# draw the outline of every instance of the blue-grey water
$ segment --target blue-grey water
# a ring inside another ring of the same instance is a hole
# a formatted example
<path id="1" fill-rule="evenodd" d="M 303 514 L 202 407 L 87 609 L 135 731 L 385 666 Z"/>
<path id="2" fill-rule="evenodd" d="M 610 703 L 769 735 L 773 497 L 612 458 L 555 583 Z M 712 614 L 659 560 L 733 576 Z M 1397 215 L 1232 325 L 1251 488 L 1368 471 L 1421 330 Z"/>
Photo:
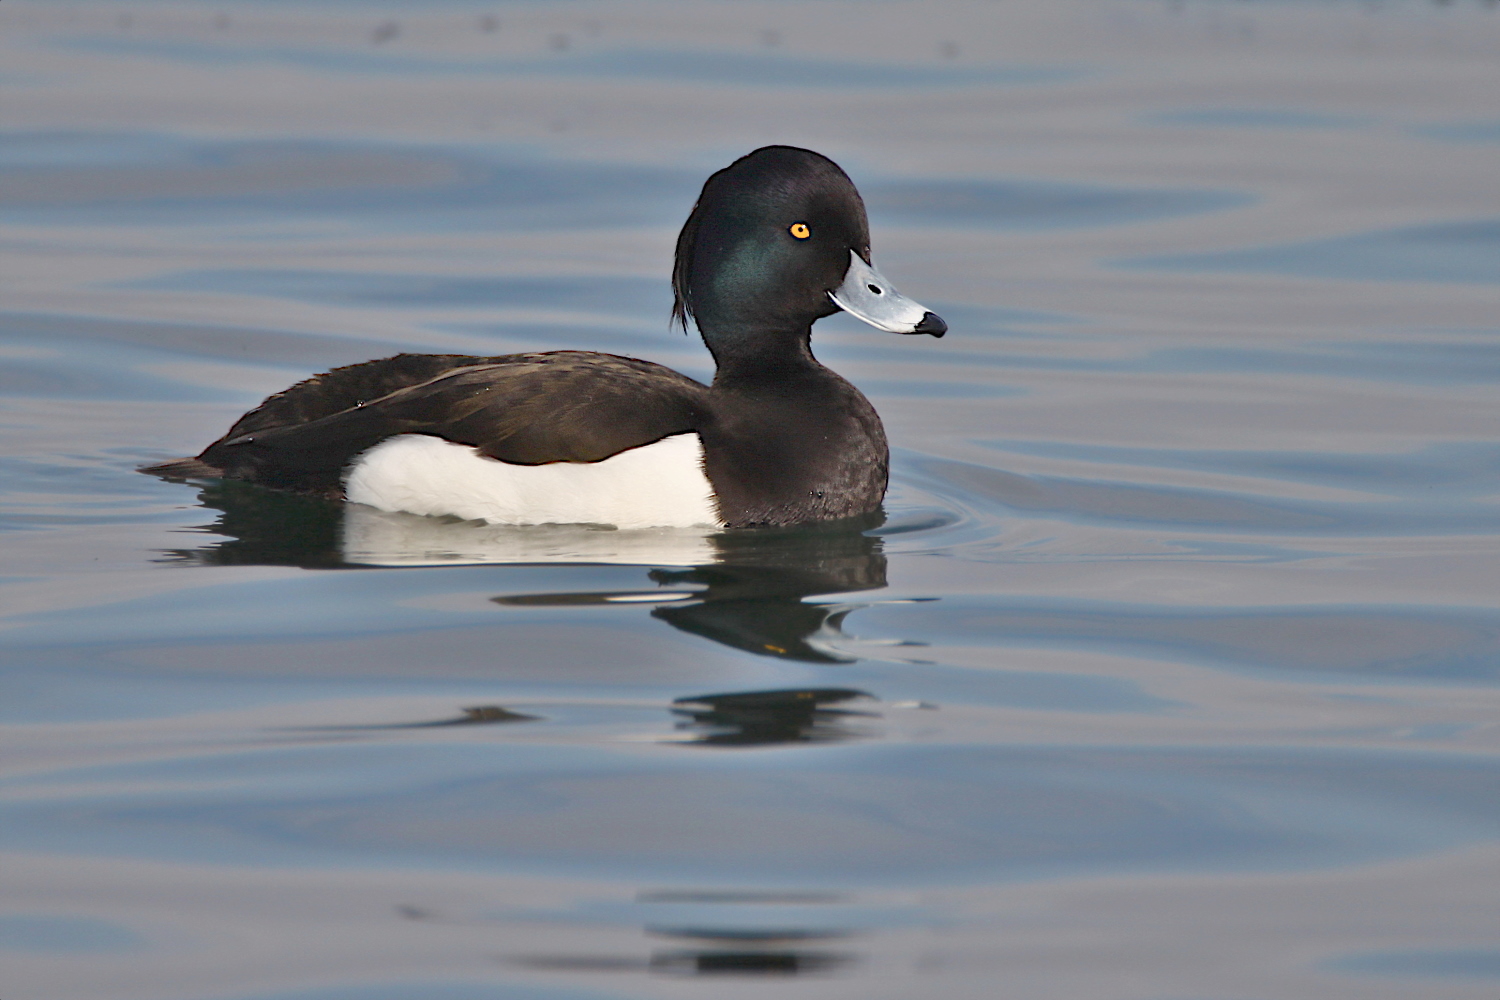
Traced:
<path id="1" fill-rule="evenodd" d="M 0 19 L 0 995 L 6 1000 L 609 1000 L 710 997 L 1176 1000 L 1493 1000 L 1500 992 L 1500 11 L 1491 0 L 1149 0 L 297 3 L 4 0 Z M 819 324 L 814 349 L 876 402 L 894 446 L 892 489 L 879 523 L 720 535 L 454 524 L 223 485 L 165 484 L 135 468 L 198 450 L 266 394 L 328 367 L 404 351 L 606 350 L 711 375 L 702 345 L 666 325 L 673 238 L 706 174 L 770 141 L 807 145 L 837 158 L 865 192 L 882 270 L 952 324 L 945 340 L 890 337 L 839 316 Z"/>

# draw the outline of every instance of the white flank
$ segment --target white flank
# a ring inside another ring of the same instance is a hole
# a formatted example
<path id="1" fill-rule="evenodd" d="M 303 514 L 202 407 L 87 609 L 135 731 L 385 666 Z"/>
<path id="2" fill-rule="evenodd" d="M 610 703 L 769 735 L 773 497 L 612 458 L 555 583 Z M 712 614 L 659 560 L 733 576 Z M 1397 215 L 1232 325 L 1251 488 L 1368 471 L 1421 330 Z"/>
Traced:
<path id="1" fill-rule="evenodd" d="M 623 528 L 719 526 L 712 490 L 703 470 L 702 446 L 697 434 L 684 433 L 592 463 L 561 462 L 534 466 L 517 465 L 482 457 L 475 448 L 424 435 L 402 435 L 391 438 L 360 455 L 345 474 L 346 496 L 351 501 L 384 510 L 427 515 L 445 515 L 500 524 L 605 524 Z"/>

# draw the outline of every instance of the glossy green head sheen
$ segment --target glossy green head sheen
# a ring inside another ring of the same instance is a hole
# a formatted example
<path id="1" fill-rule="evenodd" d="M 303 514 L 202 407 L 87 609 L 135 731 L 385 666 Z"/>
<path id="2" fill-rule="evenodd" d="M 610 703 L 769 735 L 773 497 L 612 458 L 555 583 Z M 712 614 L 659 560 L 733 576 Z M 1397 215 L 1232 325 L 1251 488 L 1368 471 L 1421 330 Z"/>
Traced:
<path id="1" fill-rule="evenodd" d="M 714 355 L 740 352 L 756 341 L 787 334 L 804 335 L 813 322 L 840 309 L 829 296 L 840 286 L 850 268 L 851 252 L 868 262 L 869 234 L 864 205 L 852 182 L 834 162 L 815 152 L 787 146 L 770 146 L 756 150 L 710 177 L 678 239 L 674 272 L 675 320 L 694 319 Z"/>

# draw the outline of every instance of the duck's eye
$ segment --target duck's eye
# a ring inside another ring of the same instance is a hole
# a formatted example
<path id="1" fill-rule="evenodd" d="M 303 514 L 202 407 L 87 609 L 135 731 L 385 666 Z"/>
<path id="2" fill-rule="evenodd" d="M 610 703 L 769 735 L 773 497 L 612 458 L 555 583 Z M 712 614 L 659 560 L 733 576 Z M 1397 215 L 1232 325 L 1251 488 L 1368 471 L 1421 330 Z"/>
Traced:
<path id="1" fill-rule="evenodd" d="M 811 234 L 810 229 L 805 223 L 799 222 L 789 226 L 789 233 L 797 239 L 801 240 L 809 238 Z"/>

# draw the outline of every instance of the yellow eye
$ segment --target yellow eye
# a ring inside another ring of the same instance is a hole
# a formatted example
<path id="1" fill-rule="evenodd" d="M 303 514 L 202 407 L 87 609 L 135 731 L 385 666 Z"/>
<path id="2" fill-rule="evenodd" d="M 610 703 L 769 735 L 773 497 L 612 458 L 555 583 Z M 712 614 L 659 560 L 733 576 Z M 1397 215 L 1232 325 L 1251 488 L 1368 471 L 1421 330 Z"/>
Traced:
<path id="1" fill-rule="evenodd" d="M 800 240 L 809 238 L 811 234 L 808 226 L 805 223 L 799 222 L 790 226 L 789 231 L 791 235 Z"/>

